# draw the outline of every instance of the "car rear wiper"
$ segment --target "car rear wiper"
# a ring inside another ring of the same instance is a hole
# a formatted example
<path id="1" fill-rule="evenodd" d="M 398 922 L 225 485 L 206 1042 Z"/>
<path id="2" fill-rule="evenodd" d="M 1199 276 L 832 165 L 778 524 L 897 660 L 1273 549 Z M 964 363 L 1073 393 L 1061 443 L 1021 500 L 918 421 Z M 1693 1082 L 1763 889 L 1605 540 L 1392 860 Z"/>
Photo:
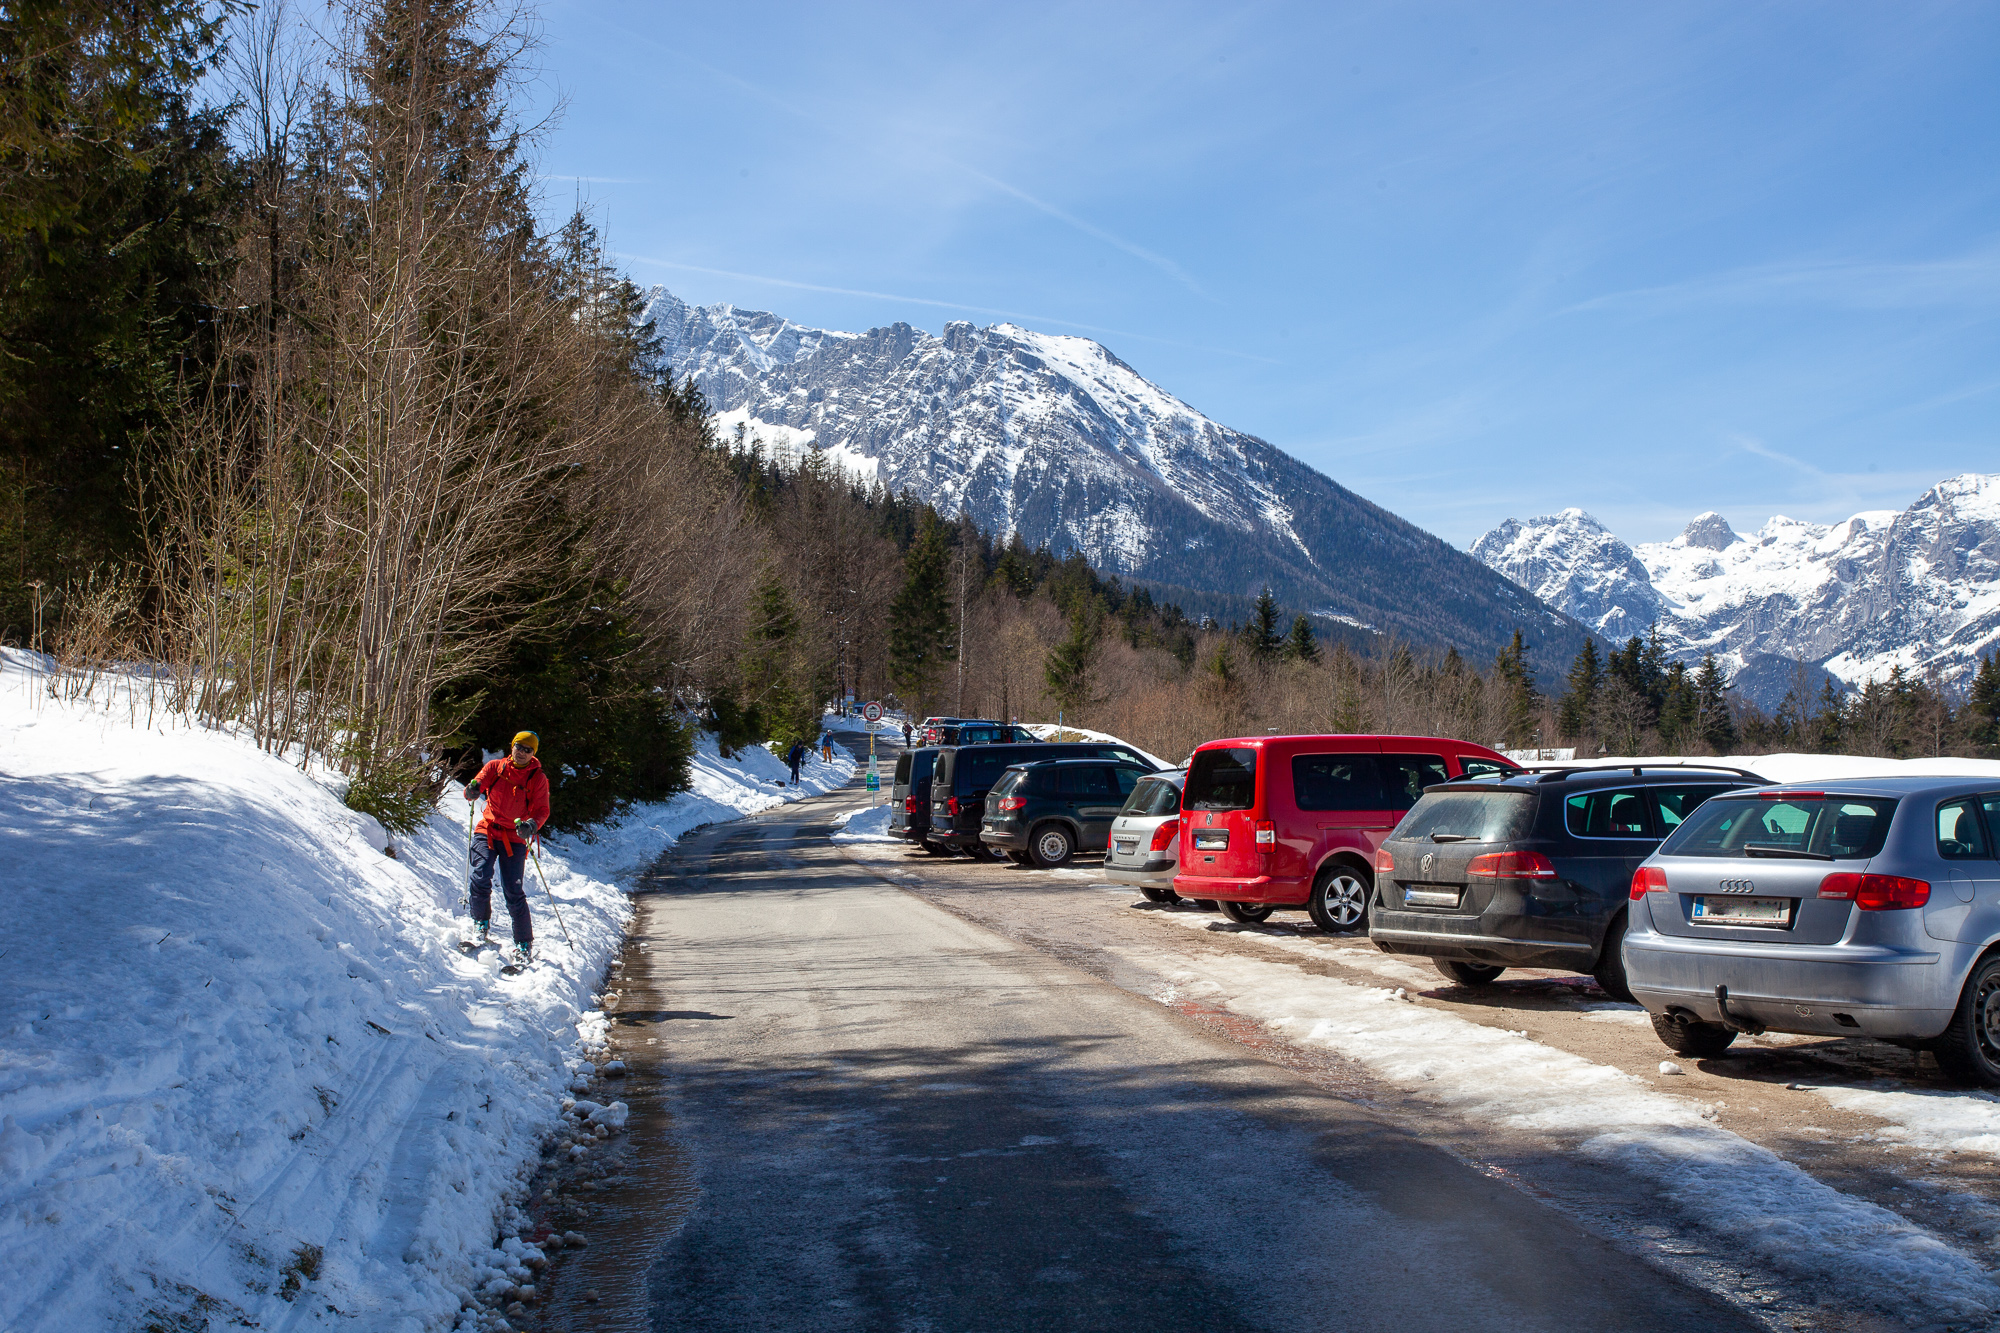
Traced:
<path id="1" fill-rule="evenodd" d="M 1427 836 L 1435 843 L 1453 843 L 1463 841 L 1473 840 L 1471 835 L 1433 832 Z"/>
<path id="2" fill-rule="evenodd" d="M 1743 850 L 1747 857 L 1794 859 L 1805 859 L 1821 861 L 1832 861 L 1836 859 L 1832 855 L 1772 844 L 1745 844 Z"/>

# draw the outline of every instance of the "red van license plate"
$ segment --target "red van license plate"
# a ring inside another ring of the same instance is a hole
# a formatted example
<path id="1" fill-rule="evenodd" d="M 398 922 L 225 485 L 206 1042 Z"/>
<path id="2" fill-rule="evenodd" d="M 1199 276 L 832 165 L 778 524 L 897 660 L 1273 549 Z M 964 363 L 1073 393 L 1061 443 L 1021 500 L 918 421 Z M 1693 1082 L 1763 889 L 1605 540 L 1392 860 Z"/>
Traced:
<path id="1" fill-rule="evenodd" d="M 1703 923 L 1736 925 L 1785 926 L 1789 924 L 1791 900 L 1767 898 L 1723 898 L 1695 897 L 1692 906 L 1692 919 Z"/>
<path id="2" fill-rule="evenodd" d="M 1229 844 L 1229 831 L 1225 829 L 1197 829 L 1193 835 L 1195 848 L 1199 850 L 1225 850 Z"/>

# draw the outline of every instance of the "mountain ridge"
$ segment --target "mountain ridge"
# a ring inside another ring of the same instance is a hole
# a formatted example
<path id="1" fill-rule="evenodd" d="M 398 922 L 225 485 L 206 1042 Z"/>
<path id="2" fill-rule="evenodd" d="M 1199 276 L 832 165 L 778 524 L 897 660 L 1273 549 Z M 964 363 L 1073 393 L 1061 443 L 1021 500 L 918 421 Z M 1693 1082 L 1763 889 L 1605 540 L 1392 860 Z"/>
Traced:
<path id="1" fill-rule="evenodd" d="M 1589 634 L 1585 627 L 1466 554 L 1259 439 L 1221 425 L 1147 380 L 1104 346 L 1086 338 L 953 320 L 937 336 L 902 322 L 855 334 L 810 328 L 776 315 L 727 305 L 693 306 L 656 286 L 644 307 L 674 373 L 697 383 L 725 429 L 738 425 L 784 449 L 821 449 L 848 469 L 917 495 L 947 513 L 969 512 L 983 526 L 1064 553 L 1074 549 L 1128 582 L 1184 586 L 1231 596 L 1253 595 L 1267 582 L 1285 605 L 1417 643 L 1494 653 L 1519 627 L 1533 646 L 1540 674 L 1559 674 Z"/>

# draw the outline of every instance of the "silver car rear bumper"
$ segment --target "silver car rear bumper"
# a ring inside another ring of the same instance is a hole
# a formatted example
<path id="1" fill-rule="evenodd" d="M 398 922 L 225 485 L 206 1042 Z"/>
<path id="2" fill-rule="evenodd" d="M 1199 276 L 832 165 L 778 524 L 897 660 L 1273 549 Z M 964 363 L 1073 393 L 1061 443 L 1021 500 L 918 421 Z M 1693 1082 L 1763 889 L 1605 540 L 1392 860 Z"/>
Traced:
<path id="1" fill-rule="evenodd" d="M 1948 1023 L 1956 1003 L 1959 967 L 1938 951 L 1878 944 L 1770 946 L 1750 941 L 1695 939 L 1637 930 L 1625 940 L 1624 955 L 1628 982 L 1637 1001 L 1653 1014 L 1679 1009 L 1707 1022 L 1724 1022 L 1715 988 L 1726 986 L 1730 1015 L 1780 1032 L 1921 1039 L 1937 1036 Z"/>

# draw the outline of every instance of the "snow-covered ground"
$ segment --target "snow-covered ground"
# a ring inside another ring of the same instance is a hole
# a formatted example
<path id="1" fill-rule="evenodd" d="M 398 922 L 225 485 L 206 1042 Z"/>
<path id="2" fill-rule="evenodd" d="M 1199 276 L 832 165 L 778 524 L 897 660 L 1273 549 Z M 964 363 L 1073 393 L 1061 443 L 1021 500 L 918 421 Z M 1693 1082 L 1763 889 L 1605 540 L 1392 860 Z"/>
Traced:
<path id="1" fill-rule="evenodd" d="M 1043 740 L 1088 741 L 1113 742 L 1133 749 L 1159 769 L 1173 769 L 1179 766 L 1152 754 L 1124 739 L 1110 734 L 1066 724 L 1059 726 L 1053 723 L 1025 723 L 1022 727 Z"/>
<path id="2" fill-rule="evenodd" d="M 67 705 L 50 697 L 29 655 L 0 651 L 0 864 L 8 868 L 8 923 L 0 944 L 9 983 L 0 996 L 0 1328 L 12 1333 L 162 1327 L 431 1329 L 496 1325 L 492 1313 L 463 1309 L 474 1292 L 533 1280 L 516 1207 L 546 1138 L 579 1111 L 616 1126 L 623 1106 L 583 1101 L 606 1024 L 593 1002 L 629 911 L 620 878 L 686 830 L 844 782 L 853 762 L 818 764 L 805 789 L 775 787 L 784 765 L 755 749 L 729 764 L 705 746 L 693 793 L 633 813 L 594 841 L 547 846 L 527 885 L 542 959 L 516 978 L 459 951 L 467 833 L 464 803 L 453 793 L 417 833 L 395 838 L 339 802 L 337 779 L 261 752 L 238 736 L 190 728 L 123 705 Z"/>
<path id="3" fill-rule="evenodd" d="M 831 836 L 832 842 L 844 844 L 868 842 L 877 843 L 902 844 L 903 840 L 889 832 L 895 811 L 891 805 L 881 804 L 836 816 L 835 829 Z"/>

